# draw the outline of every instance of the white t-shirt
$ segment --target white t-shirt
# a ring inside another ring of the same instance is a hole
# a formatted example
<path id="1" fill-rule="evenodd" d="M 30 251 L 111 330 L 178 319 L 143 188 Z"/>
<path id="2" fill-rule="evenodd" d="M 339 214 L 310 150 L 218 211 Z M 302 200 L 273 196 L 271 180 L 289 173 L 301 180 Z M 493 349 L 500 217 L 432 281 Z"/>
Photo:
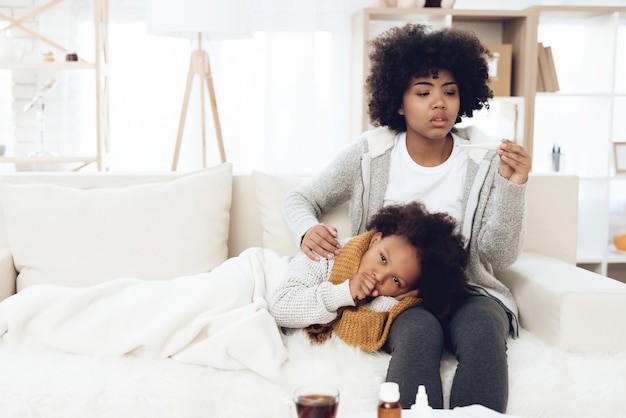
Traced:
<path id="1" fill-rule="evenodd" d="M 462 208 L 462 203 L 466 170 L 469 156 L 468 148 L 461 148 L 456 145 L 463 143 L 469 143 L 469 141 L 452 134 L 454 145 L 451 154 L 447 160 L 435 167 L 424 167 L 416 163 L 409 155 L 406 144 L 406 133 L 400 133 L 396 139 L 391 155 L 389 178 L 384 200 L 384 205 L 401 204 L 413 201 L 420 201 L 425 205 L 426 209 L 432 212 L 447 212 L 460 223 L 463 217 Z"/>

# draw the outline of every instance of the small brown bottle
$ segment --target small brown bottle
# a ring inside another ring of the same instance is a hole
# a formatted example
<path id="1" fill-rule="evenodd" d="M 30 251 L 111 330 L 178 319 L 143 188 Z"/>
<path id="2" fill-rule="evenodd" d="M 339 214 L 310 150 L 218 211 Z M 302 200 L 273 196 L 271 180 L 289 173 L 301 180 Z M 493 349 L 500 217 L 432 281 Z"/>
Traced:
<path id="1" fill-rule="evenodd" d="M 380 388 L 378 409 L 377 410 L 377 418 L 401 418 L 402 410 L 399 400 L 400 396 L 399 391 L 399 385 L 394 382 L 386 382 L 381 384 Z"/>

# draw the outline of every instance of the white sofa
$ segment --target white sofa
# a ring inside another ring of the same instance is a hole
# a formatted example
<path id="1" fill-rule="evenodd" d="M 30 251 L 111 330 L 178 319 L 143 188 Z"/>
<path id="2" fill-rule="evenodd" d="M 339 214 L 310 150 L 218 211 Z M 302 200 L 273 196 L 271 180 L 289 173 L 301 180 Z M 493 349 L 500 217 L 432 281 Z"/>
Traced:
<path id="1" fill-rule="evenodd" d="M 49 283 L 83 287 L 109 280 L 117 273 L 116 262 L 127 267 L 121 274 L 150 280 L 194 273 L 193 269 L 210 269 L 252 247 L 263 247 L 287 256 L 298 249 L 290 241 L 281 219 L 280 204 L 285 192 L 303 179 L 299 177 L 258 173 L 232 176 L 230 163 L 195 174 L 137 174 L 85 173 L 63 174 L 20 173 L 0 176 L 0 301 L 31 285 Z M 282 381 L 268 381 L 247 370 L 233 372 L 138 356 L 104 357 L 100 354 L 65 354 L 43 347 L 18 348 L 0 341 L 0 410 L 15 412 L 14 416 L 52 416 L 51 409 L 63 416 L 106 416 L 113 411 L 119 416 L 152 416 L 271 417 L 288 416 L 288 394 L 295 384 L 313 380 L 327 380 L 342 390 L 341 414 L 374 409 L 378 385 L 383 379 L 388 357 L 384 354 L 365 354 L 334 340 L 322 347 L 313 347 L 298 333 L 285 338 L 291 370 Z M 611 360 L 610 370 L 622 376 L 626 368 L 626 284 L 575 267 L 577 211 L 577 177 L 562 175 L 531 175 L 528 188 L 527 242 L 524 253 L 512 268 L 495 273 L 514 293 L 520 309 L 521 337 L 509 343 L 511 387 L 508 413 L 520 416 L 603 416 L 587 397 L 602 396 L 602 410 L 613 416 L 624 416 L 619 402 L 626 393 L 607 376 L 602 386 L 565 388 L 577 379 L 572 374 L 573 361 L 580 370 L 597 370 Z M 134 230 L 116 244 L 107 233 L 124 234 L 130 223 L 145 223 L 148 244 Z M 326 222 L 338 225 L 341 233 L 346 235 L 347 215 L 345 206 L 327 217 Z M 441 367 L 447 394 L 456 362 L 448 357 Z M 132 245 L 151 248 L 125 257 Z M 88 379 L 94 392 L 82 393 Z M 94 252 L 103 256 L 104 262 L 92 259 Z M 153 226 L 169 224 L 175 220 L 172 229 Z M 26 382 L 44 382 L 32 389 Z M 204 179 L 193 185 L 195 177 L 205 174 Z M 593 376 L 581 375 L 580 379 L 593 381 Z M 194 190 L 189 196 L 184 193 L 185 186 Z M 127 380 L 129 385 L 121 388 L 118 383 Z M 127 210 L 138 207 L 136 215 Z M 142 278 L 142 265 L 148 270 Z M 205 242 L 206 233 L 213 242 Z M 564 364 L 557 367 L 556 358 Z M 79 256 L 89 249 L 88 256 Z"/>

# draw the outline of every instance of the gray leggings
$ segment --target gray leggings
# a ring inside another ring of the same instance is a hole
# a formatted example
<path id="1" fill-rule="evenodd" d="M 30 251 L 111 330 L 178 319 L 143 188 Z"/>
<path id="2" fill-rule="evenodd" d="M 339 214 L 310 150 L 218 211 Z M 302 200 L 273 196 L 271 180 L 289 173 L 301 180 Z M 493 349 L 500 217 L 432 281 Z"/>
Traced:
<path id="1" fill-rule="evenodd" d="M 438 409 L 443 408 L 443 395 L 440 368 L 441 357 L 444 347 L 457 357 L 458 363 L 450 394 L 450 408 L 475 404 L 479 404 L 500 412 L 505 412 L 508 398 L 508 371 L 506 349 L 506 343 L 509 333 L 509 322 L 507 313 L 499 303 L 486 296 L 471 295 L 465 300 L 442 322 L 421 307 L 414 307 L 406 310 L 397 317 L 392 325 L 384 350 L 392 355 L 389 366 L 386 380 L 399 383 L 402 408 L 409 408 L 414 403 L 419 384 L 425 385 L 430 405 Z"/>

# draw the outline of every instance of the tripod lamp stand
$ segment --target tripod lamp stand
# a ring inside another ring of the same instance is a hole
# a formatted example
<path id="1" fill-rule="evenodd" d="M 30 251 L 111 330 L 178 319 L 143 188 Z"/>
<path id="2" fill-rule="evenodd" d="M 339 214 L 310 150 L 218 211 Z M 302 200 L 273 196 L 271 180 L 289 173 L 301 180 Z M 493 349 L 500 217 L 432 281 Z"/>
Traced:
<path id="1" fill-rule="evenodd" d="M 201 142 L 203 167 L 207 167 L 206 147 L 205 88 L 208 92 L 215 130 L 216 138 L 221 162 L 225 162 L 226 158 L 215 91 L 208 53 L 203 47 L 203 40 L 215 40 L 238 39 L 251 36 L 249 25 L 249 9 L 247 0 L 179 0 L 173 3 L 165 0 L 155 0 L 150 3 L 148 18 L 148 32 L 159 35 L 197 39 L 197 47 L 191 54 L 173 158 L 172 171 L 177 170 L 191 92 L 195 76 L 198 76 L 200 87 Z"/>

